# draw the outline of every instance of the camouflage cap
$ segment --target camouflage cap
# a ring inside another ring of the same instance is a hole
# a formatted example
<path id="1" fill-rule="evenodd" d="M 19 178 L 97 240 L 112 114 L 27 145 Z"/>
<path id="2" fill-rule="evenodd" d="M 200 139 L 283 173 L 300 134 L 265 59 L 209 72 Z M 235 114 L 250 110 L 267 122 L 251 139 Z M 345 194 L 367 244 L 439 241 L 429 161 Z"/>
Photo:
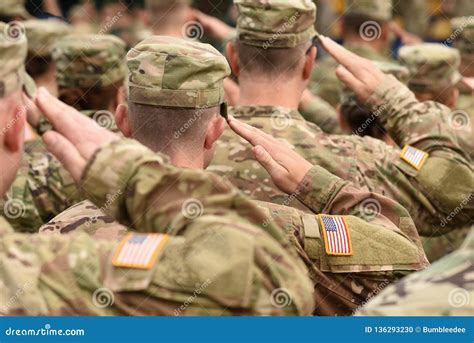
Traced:
<path id="1" fill-rule="evenodd" d="M 129 100 L 136 103 L 168 107 L 198 108 L 205 107 L 212 107 L 222 104 L 224 100 L 223 80 L 230 75 L 230 68 L 226 59 L 214 48 L 210 45 L 188 40 L 164 36 L 151 36 L 138 44 L 127 53 L 127 63 L 129 71 Z"/>
<path id="2" fill-rule="evenodd" d="M 52 48 L 56 41 L 72 32 L 72 27 L 62 21 L 56 20 L 38 20 L 34 19 L 23 22 L 28 42 L 28 52 L 33 55 L 42 57 L 51 55 Z"/>
<path id="3" fill-rule="evenodd" d="M 460 81 L 462 77 L 458 70 L 460 66 L 460 52 L 456 49 L 447 47 L 441 44 L 429 43 L 425 43 L 415 45 L 402 47 L 399 52 L 399 62 L 410 70 L 410 80 L 408 84 L 410 89 L 416 92 L 437 92 L 455 85 Z"/>
<path id="4" fill-rule="evenodd" d="M 56 65 L 56 74 L 59 85 L 65 87 L 72 87 L 87 88 L 95 86 L 106 86 L 125 78 L 126 74 L 125 62 L 126 46 L 124 42 L 119 38 L 111 35 L 77 34 L 75 35 L 70 35 L 58 41 L 53 48 L 52 55 L 54 61 Z"/>
<path id="5" fill-rule="evenodd" d="M 33 17 L 26 11 L 25 4 L 26 0 L 1 0 L 0 3 L 0 16 L 10 16 L 15 17 L 17 16 L 22 18 L 23 19 L 28 19 Z"/>
<path id="6" fill-rule="evenodd" d="M 392 15 L 393 1 L 391 0 L 345 0 L 345 11 L 344 15 L 360 15 L 377 20 L 384 21 L 388 21 L 392 19 Z"/>
<path id="7" fill-rule="evenodd" d="M 2 66 L 0 69 L 0 98 L 6 97 L 18 90 L 24 88 L 27 94 L 32 97 L 35 90 L 34 83 L 26 73 L 24 65 L 27 53 L 27 41 L 24 35 L 14 36 L 9 35 L 8 25 L 4 23 L 0 22 L 0 65 Z"/>
<path id="8" fill-rule="evenodd" d="M 461 54 L 465 55 L 469 55 L 474 54 L 474 16 L 466 16 L 452 19 L 451 23 L 453 32 L 450 38 L 454 41 L 453 44 L 454 47 L 460 50 Z"/>
<path id="9" fill-rule="evenodd" d="M 239 13 L 237 23 L 237 33 L 239 41 L 245 44 L 265 48 L 292 48 L 304 42 L 311 40 L 316 34 L 315 28 L 316 14 L 316 5 L 310 0 L 234 0 Z"/>
<path id="10" fill-rule="evenodd" d="M 146 7 L 147 6 L 170 6 L 176 4 L 186 4 L 190 5 L 192 4 L 192 0 L 145 0 Z"/>
<path id="11" fill-rule="evenodd" d="M 372 61 L 376 67 L 386 74 L 392 75 L 396 77 L 401 83 L 407 84 L 410 76 L 409 70 L 405 67 L 396 63 L 377 61 Z M 341 99 L 340 101 L 341 105 L 349 106 L 358 104 L 357 98 L 355 94 L 347 87 L 343 87 L 341 94 Z"/>

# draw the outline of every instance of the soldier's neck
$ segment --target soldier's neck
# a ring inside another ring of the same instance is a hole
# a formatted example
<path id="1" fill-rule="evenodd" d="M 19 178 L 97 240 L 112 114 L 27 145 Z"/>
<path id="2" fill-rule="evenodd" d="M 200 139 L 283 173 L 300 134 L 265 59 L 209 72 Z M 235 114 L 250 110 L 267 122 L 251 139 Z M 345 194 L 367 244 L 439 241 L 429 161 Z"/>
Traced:
<path id="1" fill-rule="evenodd" d="M 268 106 L 281 107 L 298 110 L 301 95 L 300 87 L 294 85 L 294 82 L 283 83 L 253 80 L 248 82 L 244 79 L 239 79 L 240 83 L 240 96 L 237 105 L 242 106 Z"/>

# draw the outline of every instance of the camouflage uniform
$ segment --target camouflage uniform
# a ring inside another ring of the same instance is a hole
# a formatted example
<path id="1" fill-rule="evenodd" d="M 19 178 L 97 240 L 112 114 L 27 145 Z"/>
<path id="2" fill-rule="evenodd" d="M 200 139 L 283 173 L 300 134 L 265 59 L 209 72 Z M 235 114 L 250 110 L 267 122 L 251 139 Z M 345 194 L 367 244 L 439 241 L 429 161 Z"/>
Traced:
<path id="1" fill-rule="evenodd" d="M 316 64 L 311 77 L 310 83 L 308 87 L 313 94 L 319 96 L 329 103 L 334 107 L 338 105 L 342 91 L 342 85 L 335 73 L 338 63 L 330 57 Z M 385 21 L 392 19 L 392 0 L 352 0 L 347 2 L 346 7 L 345 16 L 354 15 L 363 15 L 372 20 Z M 393 58 L 390 56 L 389 52 L 381 53 L 377 51 L 369 45 L 363 42 L 353 43 L 345 42 L 344 47 L 350 51 L 358 55 L 371 60 L 386 62 L 390 62 Z M 366 33 L 370 40 L 377 35 L 377 27 L 368 25 Z"/>
<path id="2" fill-rule="evenodd" d="M 0 214 L 6 217 L 15 229 L 34 233 L 38 227 L 75 203 L 84 199 L 84 195 L 77 188 L 69 174 L 53 156 L 47 153 L 41 141 L 37 140 L 26 144 L 22 165 L 14 183 L 4 199 L 0 203 Z M 55 43 L 52 54 L 55 64 L 59 87 L 92 87 L 96 85 L 106 86 L 125 78 L 125 45 L 120 39 L 109 35 L 70 35 Z M 113 114 L 107 110 L 91 109 L 82 113 L 94 120 L 101 126 L 116 132 L 117 130 Z M 47 35 L 57 23 L 40 24 L 34 22 L 25 24 L 27 36 L 40 37 L 38 31 L 42 29 L 42 35 Z M 35 130 L 41 134 L 51 129 L 51 125 L 42 116 Z M 36 47 L 38 42 L 29 44 Z"/>
<path id="3" fill-rule="evenodd" d="M 186 171 L 167 165 L 164 159 L 135 142 L 126 140 L 113 143 L 99 150 L 87 167 L 81 183 L 91 199 L 126 226 L 142 232 L 160 234 L 166 241 L 157 258 L 147 269 L 119 266 L 113 257 L 121 248 L 116 241 L 95 239 L 84 233 L 69 236 L 45 235 L 26 235 L 12 232 L 0 216 L 0 254 L 1 314 L 56 315 L 233 315 L 307 315 L 313 312 L 312 288 L 305 269 L 286 239 L 272 222 L 264 228 L 265 215 L 232 187 L 217 177 L 198 171 Z M 201 205 L 198 215 L 189 208 L 189 199 Z M 276 294 L 283 294 L 289 299 L 284 304 L 276 303 Z M 101 302 L 102 292 L 111 299 L 105 307 Z M 18 289 L 25 291 L 18 297 Z"/>
<path id="4" fill-rule="evenodd" d="M 267 216 L 262 225 L 267 226 L 273 219 L 283 230 L 308 268 L 314 287 L 315 315 L 350 315 L 373 295 L 394 281 L 413 271 L 422 269 L 427 263 L 415 226 L 406 210 L 391 200 L 382 196 L 361 191 L 318 167 L 314 167 L 313 173 L 318 175 L 317 180 L 309 176 L 297 191 L 298 196 L 316 213 L 324 213 L 334 215 L 345 213 L 343 217 L 350 229 L 351 242 L 354 253 L 350 256 L 333 256 L 328 254 L 324 247 L 325 243 L 324 228 L 320 222 L 320 216 L 313 214 L 305 214 L 293 208 L 261 202 L 255 202 Z M 117 223 L 109 216 L 89 202 L 85 201 L 70 208 L 39 229 L 44 234 L 69 234 L 73 232 L 85 232 L 98 238 L 113 240 L 120 239 L 128 229 Z M 378 207 L 373 211 L 369 210 L 371 205 Z"/>
<path id="5" fill-rule="evenodd" d="M 474 208 L 472 193 L 474 182 L 470 160 L 459 147 L 443 113 L 450 112 L 446 107 L 433 102 L 419 103 L 408 89 L 392 76 L 387 76 L 367 103 L 368 108 L 375 113 L 383 126 L 400 147 L 412 146 L 429 154 L 429 158 L 419 170 L 405 161 L 401 150 L 369 137 L 342 136 L 328 135 L 315 126 L 306 122 L 297 111 L 283 108 L 258 106 L 243 106 L 231 108 L 230 112 L 234 117 L 260 129 L 289 144 L 302 156 L 313 164 L 317 165 L 365 190 L 379 193 L 394 199 L 407 209 L 413 217 L 421 235 L 439 235 L 470 221 Z M 208 169 L 229 177 L 231 181 L 252 198 L 282 204 L 287 198 L 272 182 L 266 172 L 257 162 L 249 145 L 228 129 L 217 143 L 215 158 Z M 294 201 L 289 204 L 303 210 L 306 206 Z M 454 210 L 457 215 L 445 220 Z M 252 39 L 252 44 L 256 44 L 256 39 Z"/>
<path id="6" fill-rule="evenodd" d="M 322 129 L 325 133 L 334 134 L 341 134 L 342 131 L 339 125 L 338 118 L 337 110 L 324 100 L 318 96 L 313 96 L 312 101 L 306 104 L 300 104 L 299 110 L 306 121 L 313 123 Z"/>
<path id="7" fill-rule="evenodd" d="M 471 229 L 470 233 L 460 249 L 438 261 L 424 271 L 410 275 L 398 283 L 390 286 L 359 311 L 358 315 L 381 316 L 460 316 L 471 316 L 474 312 L 474 288 L 472 277 L 474 270 L 474 229 Z"/>
<path id="8" fill-rule="evenodd" d="M 457 85 L 461 78 L 461 74 L 458 72 L 461 60 L 458 50 L 438 44 L 433 44 L 426 43 L 402 48 L 399 53 L 399 59 L 402 64 L 409 68 L 411 76 L 408 84 L 411 90 L 415 92 L 433 94 L 433 97 Z M 459 144 L 470 157 L 474 159 L 474 142 L 473 138 L 474 126 L 474 118 L 464 111 L 458 109 L 450 111 L 452 113 L 444 112 L 439 114 L 446 116 L 445 120 L 452 129 Z M 460 247 L 471 227 L 468 226 L 438 237 L 423 237 L 423 244 L 430 261 L 434 261 L 448 253 L 453 251 Z M 470 100 L 472 103 L 472 96 Z"/>
<path id="9" fill-rule="evenodd" d="M 47 57 L 51 56 L 52 49 L 57 40 L 62 38 L 72 32 L 72 27 L 69 25 L 61 21 L 52 19 L 50 20 L 45 20 L 31 19 L 23 22 L 28 43 L 28 53 L 37 57 Z"/>

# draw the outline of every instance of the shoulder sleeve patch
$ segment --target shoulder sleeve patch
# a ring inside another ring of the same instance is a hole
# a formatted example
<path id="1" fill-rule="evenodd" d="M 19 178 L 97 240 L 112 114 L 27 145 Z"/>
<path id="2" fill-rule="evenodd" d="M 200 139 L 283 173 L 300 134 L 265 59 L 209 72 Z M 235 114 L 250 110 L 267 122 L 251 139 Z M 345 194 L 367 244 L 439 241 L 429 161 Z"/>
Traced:
<path id="1" fill-rule="evenodd" d="M 352 256 L 352 245 L 349 228 L 343 216 L 320 215 L 320 221 L 323 233 L 326 251 L 327 255 L 334 256 Z"/>
<path id="2" fill-rule="evenodd" d="M 429 154 L 423 151 L 408 145 L 403 148 L 403 149 L 400 155 L 400 157 L 403 161 L 407 163 L 413 167 L 417 170 L 420 170 L 424 164 L 429 155 Z"/>
<path id="3" fill-rule="evenodd" d="M 151 269 L 154 265 L 160 253 L 166 244 L 169 238 L 169 236 L 161 234 L 144 234 L 130 233 L 124 237 L 116 249 L 112 259 L 112 265 L 116 267 L 139 269 Z"/>

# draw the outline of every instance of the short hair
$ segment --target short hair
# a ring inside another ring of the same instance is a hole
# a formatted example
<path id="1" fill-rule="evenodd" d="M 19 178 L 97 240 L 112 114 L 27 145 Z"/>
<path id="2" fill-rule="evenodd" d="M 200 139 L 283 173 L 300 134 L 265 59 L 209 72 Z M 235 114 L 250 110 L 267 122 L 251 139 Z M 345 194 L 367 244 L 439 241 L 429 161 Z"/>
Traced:
<path id="1" fill-rule="evenodd" d="M 291 76 L 298 68 L 302 64 L 303 59 L 311 45 L 310 41 L 301 44 L 293 48 L 284 48 L 266 49 L 246 44 L 236 39 L 235 47 L 240 69 L 245 71 L 247 73 L 264 75 L 269 76 Z"/>
<path id="2" fill-rule="evenodd" d="M 151 26 L 155 31 L 159 31 L 164 28 L 174 27 L 176 25 L 181 25 L 184 24 L 177 20 L 177 15 L 189 6 L 186 3 L 178 1 L 169 1 L 168 3 L 160 4 L 155 1 L 145 1 L 145 9 L 149 14 L 150 20 L 152 20 Z M 183 20 L 185 20 L 184 13 L 183 15 Z"/>
<path id="3" fill-rule="evenodd" d="M 120 87 L 123 86 L 123 81 L 120 80 L 110 85 L 104 86 L 95 86 L 91 88 L 82 88 L 76 87 L 72 88 L 68 87 L 60 86 L 58 90 L 59 94 L 58 98 L 62 101 L 80 111 L 87 110 L 106 110 L 113 102 L 115 100 Z"/>
<path id="4" fill-rule="evenodd" d="M 54 72 L 53 66 L 53 62 L 51 56 L 35 56 L 29 53 L 25 63 L 25 67 L 27 72 L 32 78 L 36 78 L 41 76 L 45 74 L 50 71 Z"/>
<path id="5" fill-rule="evenodd" d="M 343 25 L 345 33 L 353 35 L 360 35 L 361 29 L 362 31 L 367 22 L 378 24 L 382 28 L 386 23 L 386 21 L 380 20 L 376 20 L 370 16 L 359 14 L 350 14 L 344 16 L 342 20 L 343 20 Z"/>
<path id="6" fill-rule="evenodd" d="M 350 104 L 346 105 L 342 104 L 341 107 L 341 112 L 346 122 L 353 134 L 360 136 L 368 136 L 382 140 L 386 134 L 386 130 L 384 128 L 381 124 L 377 116 L 368 109 L 363 106 L 355 104 Z"/>
<path id="7" fill-rule="evenodd" d="M 209 122 L 212 118 L 220 115 L 220 106 L 207 108 L 201 108 L 193 109 L 187 108 L 161 107 L 157 106 L 140 104 L 129 101 L 129 123 L 133 138 L 155 151 L 167 153 L 170 155 L 174 152 L 185 149 L 188 151 L 196 151 L 203 146 Z"/>

